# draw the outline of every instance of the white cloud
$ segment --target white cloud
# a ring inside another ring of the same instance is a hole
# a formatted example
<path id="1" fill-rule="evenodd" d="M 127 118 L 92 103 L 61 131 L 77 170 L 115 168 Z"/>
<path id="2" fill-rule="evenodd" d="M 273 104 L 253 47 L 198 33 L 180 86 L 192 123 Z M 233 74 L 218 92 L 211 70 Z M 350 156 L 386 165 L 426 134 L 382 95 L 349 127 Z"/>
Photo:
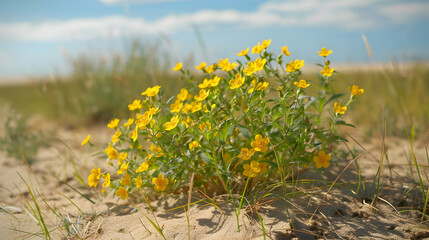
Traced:
<path id="1" fill-rule="evenodd" d="M 380 12 L 392 20 L 396 22 L 403 22 L 416 19 L 428 17 L 429 11 L 429 2 L 415 2 L 413 3 L 401 3 L 393 4 L 384 8 L 380 9 Z"/>
<path id="2" fill-rule="evenodd" d="M 196 24 L 203 26 L 216 26 L 220 24 L 234 24 L 240 26 L 254 27 L 273 26 L 327 27 L 338 27 L 348 30 L 360 30 L 379 26 L 393 20 L 400 23 L 420 17 L 426 17 L 429 10 L 429 3 L 400 3 L 390 0 L 303 0 L 299 1 L 271 1 L 261 4 L 254 12 L 245 12 L 237 10 L 199 10 L 192 13 L 168 15 L 153 21 L 148 21 L 142 18 L 133 18 L 122 16 L 110 16 L 95 18 L 50 21 L 35 23 L 24 22 L 20 23 L 0 23 L 0 39 L 27 40 L 52 41 L 57 40 L 75 40 L 122 36 L 131 36 L 152 35 L 161 33 L 168 34 L 189 29 L 191 25 Z M 108 4 L 131 2 L 147 3 L 174 0 L 98 0 Z"/>

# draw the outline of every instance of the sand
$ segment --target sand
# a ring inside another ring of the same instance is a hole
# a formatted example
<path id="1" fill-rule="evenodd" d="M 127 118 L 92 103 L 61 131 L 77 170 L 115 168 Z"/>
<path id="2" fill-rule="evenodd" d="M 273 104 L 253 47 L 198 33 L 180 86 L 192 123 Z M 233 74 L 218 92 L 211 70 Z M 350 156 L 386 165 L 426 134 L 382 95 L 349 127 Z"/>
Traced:
<path id="1" fill-rule="evenodd" d="M 236 209 L 226 196 L 216 196 L 210 200 L 195 191 L 191 202 L 206 200 L 192 205 L 189 211 L 185 213 L 183 208 L 171 209 L 186 205 L 188 200 L 187 193 L 176 195 L 165 195 L 151 200 L 150 204 L 154 211 L 153 215 L 139 194 L 132 196 L 125 201 L 119 200 L 110 193 L 105 197 L 80 183 L 73 175 L 74 169 L 69 159 L 73 158 L 79 172 L 85 180 L 91 168 L 104 165 L 103 160 L 94 156 L 95 150 L 80 146 L 80 141 L 89 133 L 94 135 L 93 142 L 101 146 L 111 133 L 102 126 L 96 126 L 86 129 L 65 129 L 56 127 L 55 140 L 46 148 L 40 150 L 33 165 L 28 166 L 20 160 L 7 157 L 5 152 L 0 152 L 0 203 L 2 207 L 0 211 L 0 239 L 39 239 L 30 233 L 41 233 L 40 227 L 35 220 L 26 200 L 32 203 L 30 194 L 23 179 L 30 185 L 34 194 L 40 193 L 46 201 L 64 220 L 53 214 L 39 196 L 38 201 L 52 239 L 163 239 L 147 218 L 157 221 L 167 239 L 264 239 L 264 230 L 267 239 L 418 239 L 429 238 L 429 230 L 427 222 L 421 223 L 421 216 L 417 210 L 421 210 L 423 204 L 417 181 L 417 174 L 410 175 L 410 146 L 408 140 L 391 138 L 386 140 L 388 161 L 384 160 L 381 181 L 382 185 L 377 204 L 371 202 L 370 184 L 366 183 L 366 190 L 356 194 L 358 175 L 352 156 L 343 157 L 325 171 L 307 171 L 298 177 L 302 180 L 311 180 L 286 189 L 288 195 L 284 198 L 282 189 L 275 190 L 272 195 L 252 206 L 242 210 L 239 216 L 240 232 L 237 227 Z M 382 146 L 381 137 L 374 136 L 370 142 L 363 143 L 358 140 L 362 147 L 351 141 L 350 146 L 362 154 L 358 160 L 364 179 L 372 180 L 379 165 Z M 427 161 L 423 140 L 416 140 L 415 151 L 418 161 Z M 90 197 L 94 202 L 93 204 L 71 188 Z M 360 139 L 359 133 L 353 132 L 354 138 Z M 330 186 L 336 179 L 336 184 L 328 191 Z M 263 230 L 258 214 L 263 220 Z M 213 200 L 219 208 L 211 205 Z M 189 225 L 185 215 L 189 215 Z M 64 225 L 69 221 L 69 229 Z"/>

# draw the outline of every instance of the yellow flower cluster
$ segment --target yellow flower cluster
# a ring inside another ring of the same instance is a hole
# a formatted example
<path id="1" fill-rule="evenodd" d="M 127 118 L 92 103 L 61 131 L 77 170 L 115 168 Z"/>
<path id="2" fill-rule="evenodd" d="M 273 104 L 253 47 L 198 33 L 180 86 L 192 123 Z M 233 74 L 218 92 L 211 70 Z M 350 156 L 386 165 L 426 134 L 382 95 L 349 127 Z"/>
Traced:
<path id="1" fill-rule="evenodd" d="M 128 107 L 130 111 L 135 111 L 133 110 L 141 109 L 142 107 L 141 100 L 134 100 L 133 103 L 129 104 Z"/>
<path id="2" fill-rule="evenodd" d="M 226 59 L 220 59 L 218 63 L 218 68 L 219 66 L 222 70 L 223 71 L 228 72 L 234 69 L 234 68 L 238 66 L 238 64 L 236 62 L 230 63 L 228 58 L 224 58 Z"/>
<path id="3" fill-rule="evenodd" d="M 203 83 L 198 85 L 199 87 L 199 88 L 203 89 L 206 88 L 210 88 L 218 86 L 219 82 L 220 82 L 221 78 L 217 76 L 216 76 L 212 79 L 204 79 Z"/>
<path id="4" fill-rule="evenodd" d="M 113 129 L 117 128 L 118 125 L 120 121 L 121 120 L 116 118 L 114 119 L 113 119 L 108 123 L 107 127 Z"/>
<path id="5" fill-rule="evenodd" d="M 256 81 L 254 78 L 251 83 L 252 87 L 248 90 L 248 93 L 252 93 L 256 90 L 257 91 L 262 91 L 268 88 L 269 83 L 267 82 L 258 82 L 256 85 Z"/>
<path id="6" fill-rule="evenodd" d="M 300 70 L 304 65 L 304 60 L 300 60 L 298 59 L 294 61 L 292 60 L 291 59 L 290 63 L 286 64 L 286 71 L 289 72 L 294 72 Z"/>
<path id="7" fill-rule="evenodd" d="M 96 187 L 98 183 L 98 181 L 101 175 L 101 171 L 100 168 L 96 168 L 95 166 L 95 168 L 91 170 L 91 174 L 88 177 L 88 185 L 91 187 Z"/>
<path id="8" fill-rule="evenodd" d="M 255 177 L 260 173 L 262 173 L 262 174 L 267 172 L 267 169 L 268 163 L 253 161 L 252 161 L 250 165 L 245 163 L 243 167 L 244 169 L 243 175 L 254 178 Z"/>
<path id="9" fill-rule="evenodd" d="M 255 140 L 251 142 L 252 149 L 245 148 L 241 148 L 241 152 L 240 153 L 237 157 L 243 161 L 249 160 L 255 153 L 256 152 L 261 152 L 265 153 L 268 149 L 267 145 L 271 142 L 270 141 L 268 137 L 265 138 L 261 136 L 263 135 L 258 134 L 255 136 Z M 250 165 L 245 163 L 243 167 L 244 169 L 243 175 L 250 177 L 255 177 L 260 173 L 266 173 L 268 164 L 262 162 L 252 161 Z"/>
<path id="10" fill-rule="evenodd" d="M 255 54 L 255 53 L 259 54 L 271 44 L 271 39 L 267 39 L 269 40 L 263 40 L 262 44 L 258 42 L 258 44 L 253 47 L 252 50 L 251 54 Z"/>
<path id="11" fill-rule="evenodd" d="M 245 75 L 249 76 L 256 72 L 263 70 L 263 69 L 265 65 L 267 60 L 265 58 L 262 60 L 259 58 L 256 59 L 256 60 L 252 62 L 248 62 L 247 64 L 247 68 L 244 69 L 243 72 Z"/>
<path id="12" fill-rule="evenodd" d="M 234 89 L 238 88 L 244 84 L 245 80 L 245 78 L 239 73 L 238 72 L 235 76 L 235 79 L 231 79 L 229 82 L 230 86 L 231 84 L 230 89 Z"/>
<path id="13" fill-rule="evenodd" d="M 227 58 L 221 59 L 216 63 L 201 62 L 195 69 L 202 71 L 204 80 L 197 83 L 193 82 L 189 88 L 182 88 L 177 95 L 164 102 L 159 84 L 145 89 L 141 97 L 128 104 L 129 116 L 124 124 L 119 125 L 121 119 L 113 118 L 106 126 L 113 130 L 111 139 L 105 150 L 106 161 L 114 171 L 102 172 L 96 166 L 88 176 L 88 186 L 96 188 L 100 177 L 104 179 L 103 188 L 112 188 L 116 196 L 124 200 L 137 189 L 151 188 L 158 192 L 181 190 L 182 184 L 188 184 L 186 175 L 195 173 L 196 186 L 204 186 L 221 182 L 224 174 L 233 177 L 232 185 L 239 184 L 244 177 L 253 188 L 261 183 L 267 175 L 274 178 L 280 174 L 274 169 L 268 174 L 269 166 L 287 166 L 296 162 L 309 165 L 314 162 L 317 169 L 330 167 L 331 155 L 322 150 L 314 152 L 309 150 L 318 147 L 315 143 L 320 143 L 324 146 L 332 146 L 333 142 L 330 135 L 320 137 L 319 133 L 325 135 L 324 106 L 316 105 L 329 97 L 328 83 L 334 72 L 327 58 L 333 51 L 323 48 L 317 53 L 324 58 L 325 64 L 320 72 L 321 90 L 317 92 L 318 96 L 306 96 L 304 89 L 311 85 L 305 80 L 301 78 L 304 59 L 287 60 L 285 71 L 283 60 L 291 55 L 287 46 L 282 46 L 280 55 L 274 57 L 267 50 L 271 43 L 271 38 L 241 51 L 236 56 L 244 56 L 247 62 L 232 62 Z M 344 114 L 355 97 L 365 92 L 356 85 L 349 86 L 350 100 L 344 106 L 342 98 L 329 107 L 329 112 L 335 115 L 331 123 L 335 123 Z M 181 72 L 183 80 L 191 80 L 190 71 L 184 69 L 181 61 L 172 70 Z M 86 145 L 91 140 L 89 134 L 80 145 Z M 249 50 L 257 56 L 251 60 Z M 311 111 L 316 111 L 311 118 L 307 115 Z M 271 89 L 277 89 L 276 94 L 272 94 Z M 232 187 L 236 189 L 242 189 L 241 185 Z M 277 162 L 270 162 L 275 157 Z"/>
<path id="14" fill-rule="evenodd" d="M 141 95 L 151 97 L 156 96 L 158 94 L 161 87 L 161 86 L 156 85 L 158 86 L 156 86 L 147 88 L 144 92 L 141 93 Z"/>

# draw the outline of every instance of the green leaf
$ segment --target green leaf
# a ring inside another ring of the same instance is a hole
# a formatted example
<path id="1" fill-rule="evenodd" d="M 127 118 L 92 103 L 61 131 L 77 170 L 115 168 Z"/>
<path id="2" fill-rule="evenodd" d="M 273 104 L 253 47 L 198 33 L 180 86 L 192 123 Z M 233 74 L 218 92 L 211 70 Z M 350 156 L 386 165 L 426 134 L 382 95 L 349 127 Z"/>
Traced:
<path id="1" fill-rule="evenodd" d="M 337 120 L 335 124 L 336 125 L 343 125 L 351 127 L 356 128 L 354 125 L 347 123 L 343 120 Z"/>

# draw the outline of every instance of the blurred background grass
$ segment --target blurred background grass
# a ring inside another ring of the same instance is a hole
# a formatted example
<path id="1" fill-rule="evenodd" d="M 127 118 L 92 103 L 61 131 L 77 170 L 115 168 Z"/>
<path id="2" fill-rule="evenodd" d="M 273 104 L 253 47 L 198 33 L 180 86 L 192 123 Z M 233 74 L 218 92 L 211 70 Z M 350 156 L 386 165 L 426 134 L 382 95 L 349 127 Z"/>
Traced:
<path id="1" fill-rule="evenodd" d="M 43 80 L 24 85 L 6 85 L 0 87 L 0 104 L 8 104 L 14 109 L 25 116 L 40 114 L 48 119 L 64 124 L 74 126 L 85 124 L 105 124 L 114 117 L 126 118 L 129 113 L 127 106 L 133 100 L 140 97 L 140 93 L 148 87 L 155 85 L 161 85 L 165 96 L 169 97 L 178 93 L 180 88 L 186 84 L 170 69 L 174 64 L 167 53 L 163 53 L 157 46 L 149 46 L 135 41 L 122 55 L 118 54 L 112 56 L 110 60 L 100 57 L 94 61 L 94 57 L 83 53 L 78 57 L 68 59 L 73 69 L 72 73 L 68 76 L 57 76 L 49 81 Z M 406 67 L 392 62 L 391 66 L 381 67 L 355 68 L 350 67 L 335 74 L 333 87 L 336 92 L 348 92 L 347 87 L 355 84 L 365 89 L 364 95 L 357 97 L 357 101 L 346 114 L 351 123 L 363 129 L 363 134 L 369 137 L 381 129 L 385 120 L 389 136 L 395 136 L 406 137 L 410 136 L 410 128 L 414 125 L 417 133 L 425 131 L 429 125 L 429 108 L 424 106 L 429 102 L 429 96 L 426 92 L 429 88 L 429 68 L 427 64 L 414 63 Z M 318 71 L 315 67 L 315 71 L 306 71 L 303 77 L 316 85 Z M 192 70 L 195 64 L 190 60 L 186 67 Z M 336 63 L 331 63 L 334 68 Z"/>

